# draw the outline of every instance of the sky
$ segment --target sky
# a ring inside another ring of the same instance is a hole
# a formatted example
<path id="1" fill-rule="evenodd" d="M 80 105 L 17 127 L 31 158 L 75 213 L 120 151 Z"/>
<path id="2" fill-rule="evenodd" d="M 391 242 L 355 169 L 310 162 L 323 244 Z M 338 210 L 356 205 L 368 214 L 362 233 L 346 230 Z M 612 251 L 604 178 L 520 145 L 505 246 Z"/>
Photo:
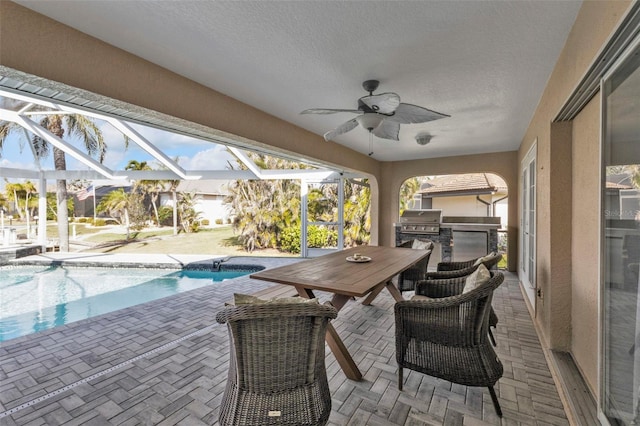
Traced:
<path id="1" fill-rule="evenodd" d="M 226 151 L 226 146 L 132 123 L 127 123 L 150 142 L 172 159 L 178 158 L 178 164 L 186 170 L 223 170 L 227 168 L 228 161 L 234 162 L 235 157 Z M 107 147 L 106 155 L 103 164 L 113 170 L 123 170 L 130 160 L 145 161 L 154 169 L 161 169 L 161 164 L 132 140 L 126 148 L 122 133 L 107 122 L 96 121 L 102 131 Z M 23 132 L 14 132 L 7 137 L 0 153 L 0 179 L 2 175 L 1 168 L 33 169 L 37 167 L 27 139 Z M 67 170 L 85 170 L 89 168 L 67 154 Z M 52 154 L 41 160 L 40 164 L 44 170 L 54 170 Z M 64 138 L 85 152 L 77 138 Z M 0 182 L 0 191 L 4 188 L 4 177 Z M 9 179 L 13 182 L 19 179 Z"/>

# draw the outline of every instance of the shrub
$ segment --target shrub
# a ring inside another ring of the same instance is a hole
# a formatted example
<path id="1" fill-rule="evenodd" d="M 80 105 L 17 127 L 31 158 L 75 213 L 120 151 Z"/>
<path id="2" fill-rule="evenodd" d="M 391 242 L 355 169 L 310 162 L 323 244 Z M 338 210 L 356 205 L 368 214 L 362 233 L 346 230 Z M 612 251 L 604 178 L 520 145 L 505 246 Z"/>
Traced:
<path id="1" fill-rule="evenodd" d="M 337 231 L 328 229 L 326 227 L 310 226 L 308 228 L 307 245 L 310 248 L 334 247 L 337 243 Z M 278 247 L 280 250 L 296 254 L 300 252 L 300 227 L 289 227 L 280 232 L 278 239 Z"/>
<path id="2" fill-rule="evenodd" d="M 223 223 L 223 219 L 219 218 L 215 220 L 215 223 L 218 225 L 222 225 Z"/>
<path id="3" fill-rule="evenodd" d="M 280 250 L 296 254 L 300 253 L 300 228 L 296 227 L 289 227 L 280 232 L 278 240 L 278 246 Z"/>
<path id="4" fill-rule="evenodd" d="M 85 217 L 80 217 L 75 220 L 79 223 L 86 223 L 91 220 L 89 218 L 89 220 Z"/>
<path id="5" fill-rule="evenodd" d="M 163 206 L 158 209 L 158 215 L 160 223 L 160 225 L 165 226 L 172 226 L 173 224 L 173 208 L 169 206 Z"/>
<path id="6" fill-rule="evenodd" d="M 308 247 L 313 248 L 334 247 L 337 243 L 337 231 L 329 229 L 325 227 L 310 226 L 308 229 Z"/>
<path id="7" fill-rule="evenodd" d="M 107 225 L 106 224 L 106 220 L 101 218 L 98 218 L 93 221 L 93 226 L 99 227 Z"/>

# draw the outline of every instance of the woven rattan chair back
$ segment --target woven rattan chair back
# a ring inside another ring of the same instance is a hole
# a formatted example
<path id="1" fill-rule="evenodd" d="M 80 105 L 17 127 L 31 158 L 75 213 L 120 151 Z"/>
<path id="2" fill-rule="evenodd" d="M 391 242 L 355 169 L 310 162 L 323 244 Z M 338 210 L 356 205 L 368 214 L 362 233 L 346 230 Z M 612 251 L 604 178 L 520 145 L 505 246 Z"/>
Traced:
<path id="1" fill-rule="evenodd" d="M 221 406 L 219 420 L 221 425 L 325 425 L 332 408 L 325 367 L 325 335 L 328 322 L 338 314 L 333 306 L 310 303 L 270 303 L 229 307 L 218 313 L 215 320 L 228 326 L 230 342 L 230 359 L 228 380 Z"/>
<path id="2" fill-rule="evenodd" d="M 398 275 L 398 288 L 400 292 L 409 291 L 413 291 L 415 288 L 415 283 L 426 278 L 427 269 L 431 254 L 435 246 L 435 244 L 430 240 L 418 240 L 428 243 L 426 250 L 429 250 L 429 255 L 424 258 L 412 267 L 404 271 Z M 414 240 L 410 240 L 401 244 L 397 247 L 411 248 Z"/>

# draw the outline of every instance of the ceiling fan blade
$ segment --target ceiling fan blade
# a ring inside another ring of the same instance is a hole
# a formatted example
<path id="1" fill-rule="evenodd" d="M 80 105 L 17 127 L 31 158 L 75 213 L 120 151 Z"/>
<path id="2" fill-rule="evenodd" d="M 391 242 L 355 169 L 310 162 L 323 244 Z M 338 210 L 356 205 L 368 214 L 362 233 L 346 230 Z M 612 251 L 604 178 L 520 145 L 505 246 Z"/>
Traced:
<path id="1" fill-rule="evenodd" d="M 360 114 L 363 112 L 359 110 L 347 109 L 327 109 L 317 108 L 313 108 L 311 109 L 307 109 L 299 113 L 302 114 L 331 114 L 343 112 L 357 113 Z"/>
<path id="2" fill-rule="evenodd" d="M 447 117 L 451 117 L 449 115 L 440 113 L 418 106 L 404 103 L 400 103 L 394 114 L 384 119 L 402 124 L 421 123 L 427 122 Z"/>
<path id="3" fill-rule="evenodd" d="M 371 132 L 376 136 L 383 139 L 388 139 L 398 141 L 399 137 L 400 123 L 392 121 L 390 121 L 385 118 L 380 125 Z"/>
<path id="4" fill-rule="evenodd" d="M 389 92 L 381 94 L 365 96 L 358 100 L 365 105 L 373 111 L 382 114 L 389 115 L 393 114 L 393 113 L 400 104 L 400 97 L 396 93 Z"/>
<path id="5" fill-rule="evenodd" d="M 324 139 L 327 141 L 332 140 L 336 137 L 353 129 L 357 127 L 358 123 L 355 118 L 344 123 L 338 127 L 324 134 Z"/>

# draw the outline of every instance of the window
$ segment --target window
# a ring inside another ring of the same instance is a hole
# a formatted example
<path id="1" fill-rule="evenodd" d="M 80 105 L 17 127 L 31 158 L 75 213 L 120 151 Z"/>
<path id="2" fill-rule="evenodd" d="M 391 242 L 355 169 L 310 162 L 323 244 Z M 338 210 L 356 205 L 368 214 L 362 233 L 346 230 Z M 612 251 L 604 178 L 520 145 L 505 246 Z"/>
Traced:
<path id="1" fill-rule="evenodd" d="M 602 85 L 603 130 L 602 147 L 602 216 L 603 254 L 602 258 L 603 314 L 603 362 L 602 413 L 612 425 L 625 425 L 640 422 L 640 300 L 638 296 L 640 260 L 640 40 L 636 40 L 629 51 L 604 79 Z"/>

